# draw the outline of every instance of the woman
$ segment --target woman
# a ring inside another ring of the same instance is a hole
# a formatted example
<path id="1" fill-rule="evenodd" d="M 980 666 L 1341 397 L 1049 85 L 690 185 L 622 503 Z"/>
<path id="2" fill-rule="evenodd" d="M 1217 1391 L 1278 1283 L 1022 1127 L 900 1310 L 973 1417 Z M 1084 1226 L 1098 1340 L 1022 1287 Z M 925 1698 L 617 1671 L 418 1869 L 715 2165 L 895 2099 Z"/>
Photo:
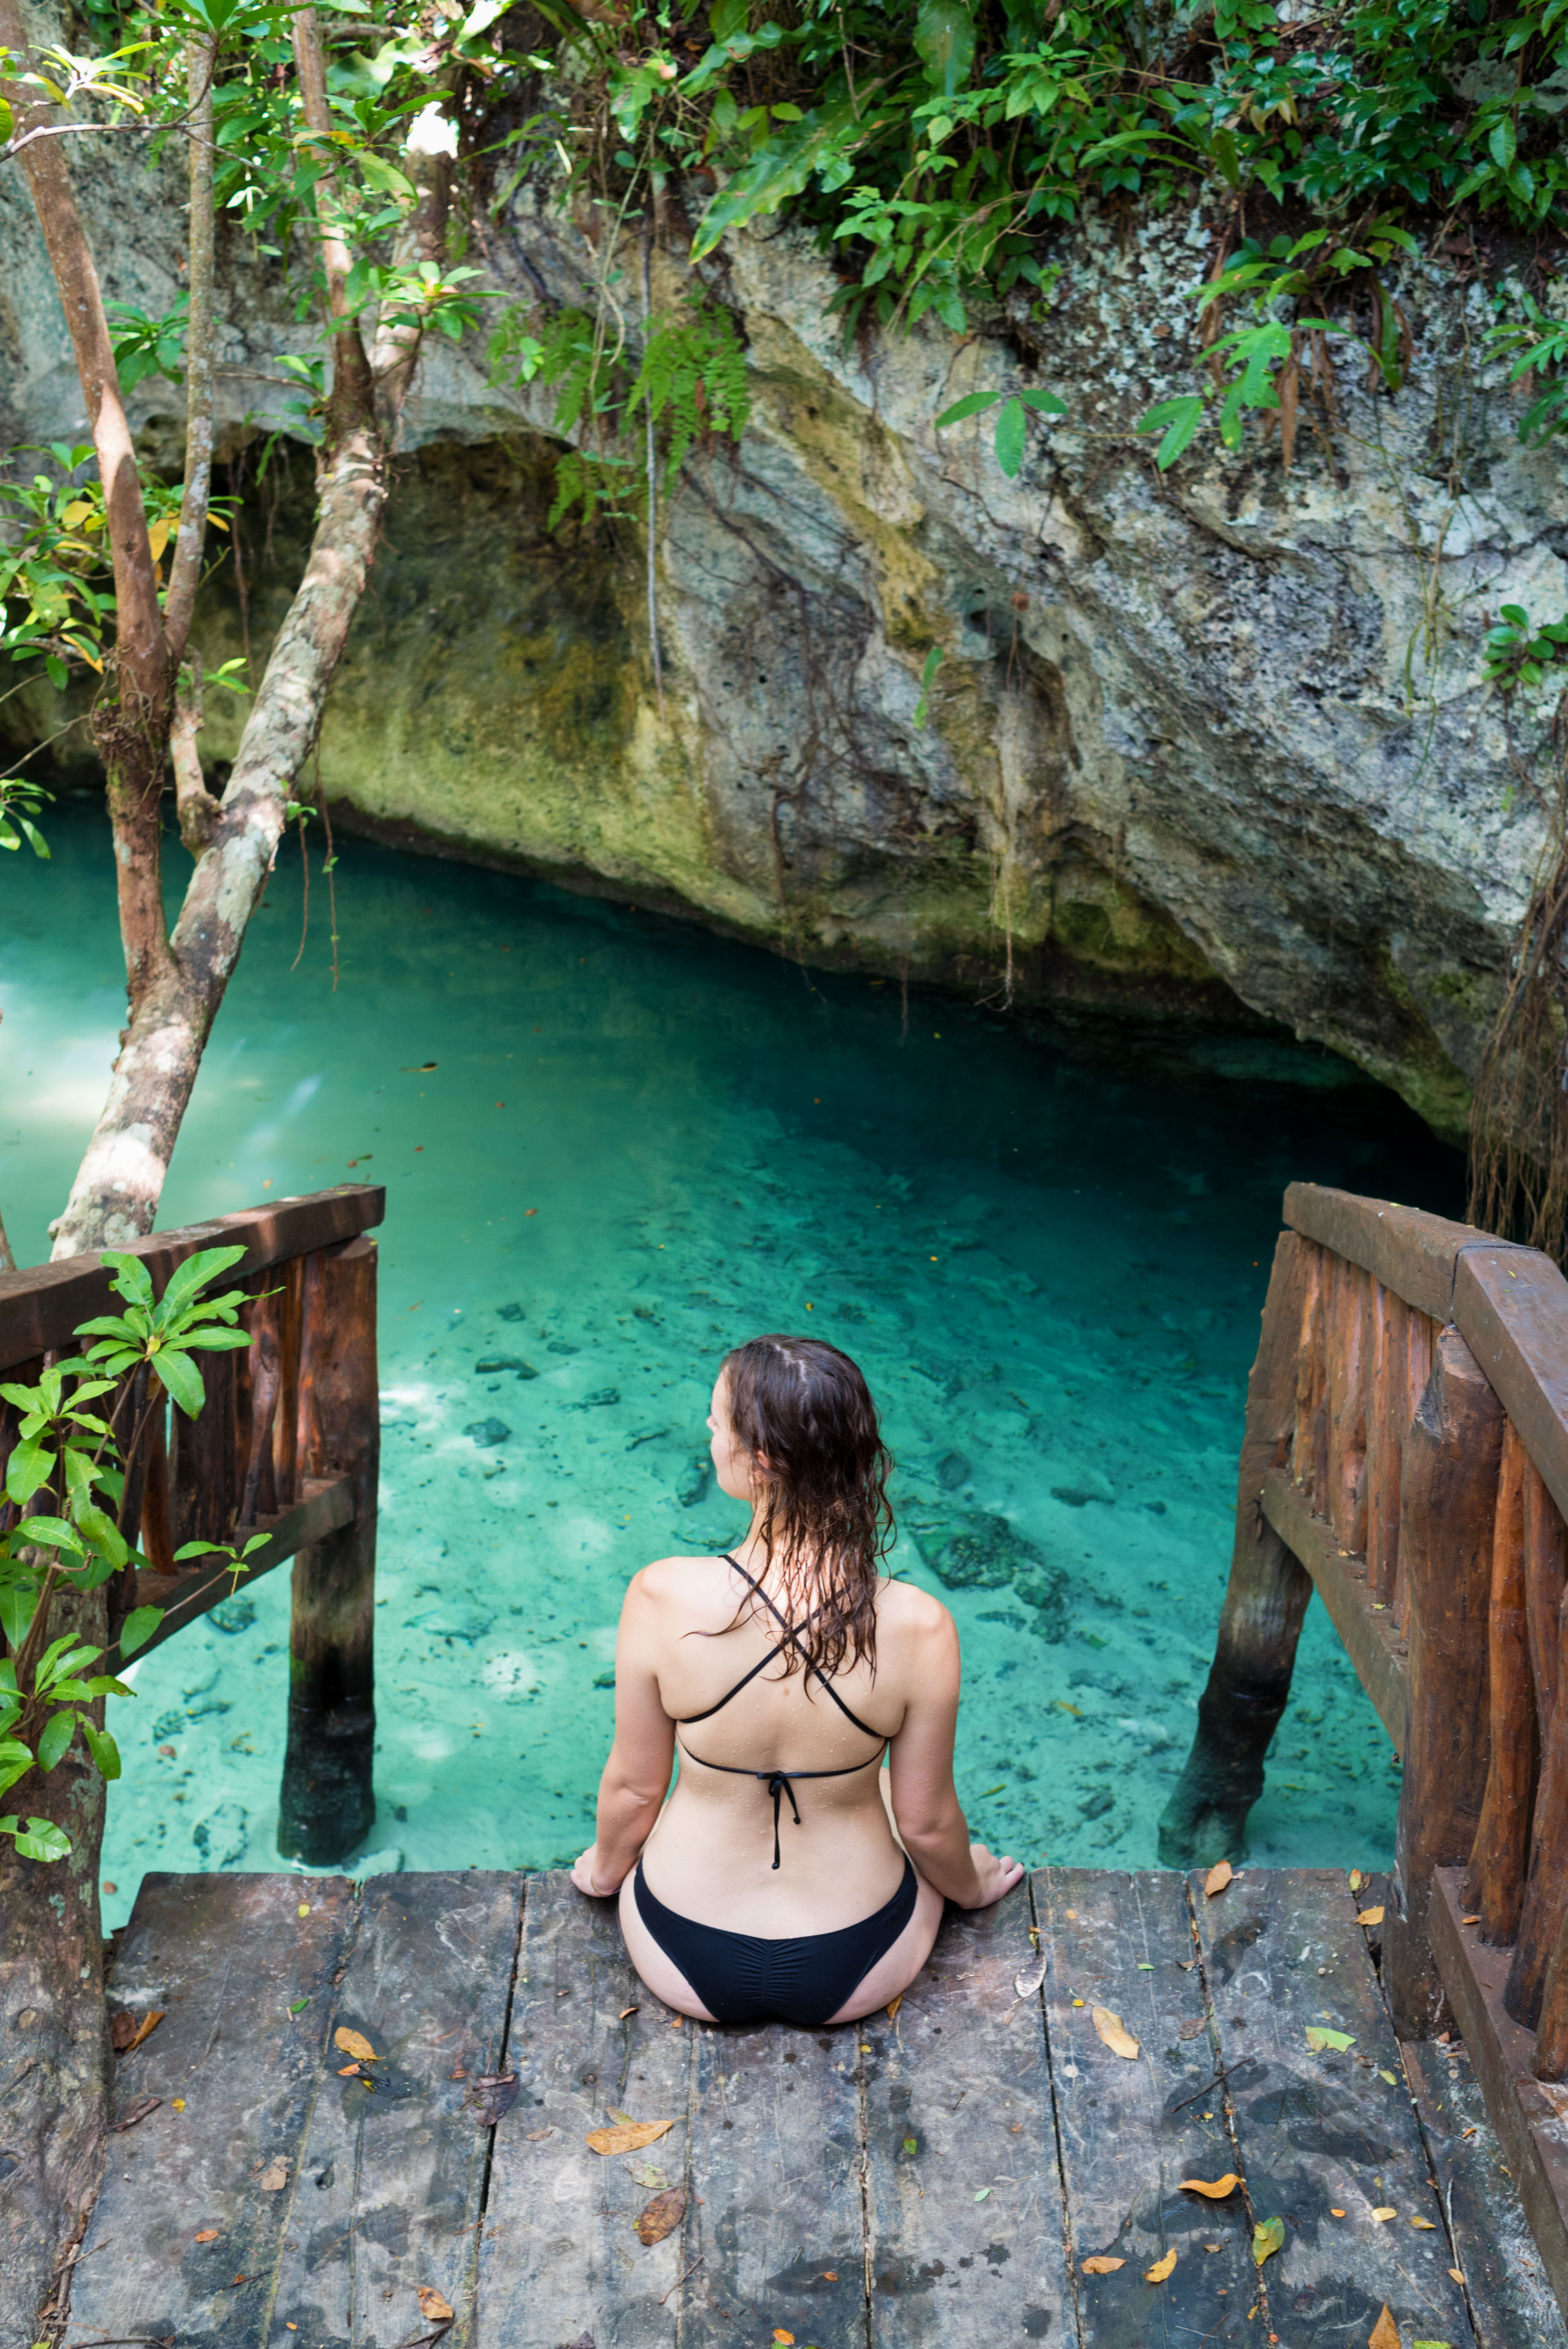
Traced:
<path id="1" fill-rule="evenodd" d="M 820 1340 L 769 1335 L 732 1352 L 716 1381 L 708 1422 L 718 1485 L 753 1510 L 749 1535 L 730 1557 L 664 1558 L 634 1577 L 623 1608 L 616 1651 L 616 1733 L 599 1791 L 595 1843 L 572 1871 L 579 1890 L 599 1898 L 617 1892 L 627 1950 L 643 1982 L 665 2003 L 696 2019 L 737 2024 L 773 2017 L 807 2028 L 852 2021 L 885 2004 L 909 1984 L 928 1958 L 947 1899 L 966 1909 L 989 1906 L 1021 1879 L 1022 1865 L 970 1844 L 951 1768 L 961 1672 L 956 1627 L 936 1599 L 879 1572 L 892 1531 L 884 1483 L 891 1465 L 865 1380 L 850 1358 Z M 666 1799 L 676 1744 L 682 1753 L 678 1782 Z"/>

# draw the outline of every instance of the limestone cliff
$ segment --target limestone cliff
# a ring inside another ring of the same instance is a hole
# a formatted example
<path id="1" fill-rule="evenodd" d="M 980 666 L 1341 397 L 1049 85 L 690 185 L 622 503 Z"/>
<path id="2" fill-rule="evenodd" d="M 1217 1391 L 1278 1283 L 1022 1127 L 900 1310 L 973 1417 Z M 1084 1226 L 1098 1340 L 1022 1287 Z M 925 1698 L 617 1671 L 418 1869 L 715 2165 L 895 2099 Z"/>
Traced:
<path id="1" fill-rule="evenodd" d="M 1414 368 L 1398 398 L 1373 397 L 1343 368 L 1333 415 L 1303 430 L 1291 472 L 1255 427 L 1236 457 L 1204 443 L 1163 478 L 1131 428 L 1152 399 L 1192 386 L 1190 285 L 1207 265 L 1212 227 L 1195 214 L 1131 224 L 1094 219 L 1065 239 L 1052 313 L 961 340 L 932 322 L 913 336 L 844 342 L 827 309 L 836 280 L 805 233 L 770 223 L 734 240 L 706 275 L 747 338 L 755 409 L 742 445 L 693 457 L 656 532 L 663 707 L 651 672 L 642 548 L 625 530 L 544 529 L 553 458 L 548 394 L 496 395 L 469 347 L 430 353 L 410 413 L 385 550 L 335 691 L 320 759 L 326 792 L 351 822 L 681 909 L 812 958 L 948 981 L 990 996 L 1241 1022 L 1259 1013 L 1343 1050 L 1455 1136 L 1544 829 L 1536 788 L 1550 697 L 1506 709 L 1480 682 L 1483 626 L 1505 600 L 1546 621 L 1568 609 L 1568 487 L 1560 453 L 1519 446 L 1516 397 L 1478 358 L 1489 310 L 1482 286 L 1449 264 L 1413 264 L 1400 290 L 1417 337 Z M 6 439 L 74 437 L 81 407 L 35 232 L 15 184 L 0 191 Z M 265 647 L 309 525 L 309 461 L 298 451 L 250 493 L 246 611 L 229 564 L 212 584 L 201 626 L 209 659 Z M 146 168 L 103 157 L 81 168 L 110 295 L 164 309 L 179 285 L 180 217 L 170 184 Z M 231 447 L 287 419 L 291 389 L 273 357 L 304 340 L 281 288 L 235 238 L 222 391 Z M 932 418 L 966 389 L 1016 382 L 1021 366 L 1068 400 L 1067 425 L 1035 428 L 1019 480 L 1002 478 L 983 423 L 936 434 Z M 499 279 L 522 288 L 525 259 L 558 298 L 580 291 L 587 256 L 569 223 L 540 214 L 525 190 L 490 255 Z M 138 396 L 150 446 L 173 455 L 179 394 L 154 382 Z M 215 763 L 232 752 L 243 710 L 214 695 L 202 750 Z M 914 723 L 923 660 L 934 642 L 945 649 L 926 728 Z M 54 706 L 28 696 L 25 721 L 41 730 Z M 132 251 L 112 229 L 131 210 L 141 223 Z"/>

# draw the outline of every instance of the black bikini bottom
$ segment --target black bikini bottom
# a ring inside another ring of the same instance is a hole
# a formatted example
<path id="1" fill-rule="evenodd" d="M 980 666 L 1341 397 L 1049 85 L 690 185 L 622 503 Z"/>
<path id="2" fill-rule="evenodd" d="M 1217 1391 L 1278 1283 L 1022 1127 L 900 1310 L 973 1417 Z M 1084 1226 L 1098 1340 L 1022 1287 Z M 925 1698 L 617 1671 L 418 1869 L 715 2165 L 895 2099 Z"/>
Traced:
<path id="1" fill-rule="evenodd" d="M 774 2018 L 801 2028 L 818 2028 L 840 2010 L 906 1927 L 913 1912 L 918 1887 L 913 1865 L 906 1859 L 903 1881 L 891 1899 L 871 1916 L 836 1931 L 779 1939 L 743 1934 L 689 1920 L 661 1903 L 647 1887 L 640 1860 L 633 1885 L 638 1913 L 654 1940 L 677 1968 L 717 2023 L 739 2025 Z"/>

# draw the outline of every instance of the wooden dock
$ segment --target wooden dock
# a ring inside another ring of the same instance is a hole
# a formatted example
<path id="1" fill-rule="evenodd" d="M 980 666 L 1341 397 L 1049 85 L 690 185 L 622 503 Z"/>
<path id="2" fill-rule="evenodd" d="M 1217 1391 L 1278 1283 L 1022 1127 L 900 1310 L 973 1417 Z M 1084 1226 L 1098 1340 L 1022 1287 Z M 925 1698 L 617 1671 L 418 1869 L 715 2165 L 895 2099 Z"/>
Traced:
<path id="1" fill-rule="evenodd" d="M 992 1912 L 947 1918 L 930 1966 L 891 2014 L 830 2033 L 674 2023 L 631 1972 L 610 1904 L 584 1901 L 561 1874 L 450 1873 L 347 1879 L 261 1874 L 148 1877 L 110 1978 L 111 2010 L 162 2019 L 119 2061 L 104 2186 L 73 2268 L 66 2343 L 170 2344 L 170 2349 L 956 2349 L 1034 2341 L 1091 2349 L 1362 2346 L 1388 2306 L 1404 2348 L 1568 2349 L 1564 2328 L 1460 2048 L 1398 2046 L 1374 1964 L 1382 1889 L 1326 1873 L 1247 1871 L 1211 1898 L 1201 1875 L 1041 1869 Z M 668 2127 L 640 2150 L 598 2153 L 589 2138 L 624 2117 Z M 1216 2200 L 1182 2183 L 1239 2181 Z"/>

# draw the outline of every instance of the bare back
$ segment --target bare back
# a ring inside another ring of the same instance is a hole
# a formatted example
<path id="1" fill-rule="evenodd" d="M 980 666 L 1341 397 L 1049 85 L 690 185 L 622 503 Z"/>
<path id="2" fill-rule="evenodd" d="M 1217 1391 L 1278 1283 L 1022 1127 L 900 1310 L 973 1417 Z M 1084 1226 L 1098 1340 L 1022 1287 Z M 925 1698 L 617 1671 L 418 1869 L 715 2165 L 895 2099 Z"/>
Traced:
<path id="1" fill-rule="evenodd" d="M 885 1578 L 877 1587 L 876 1669 L 847 1662 L 828 1690 L 813 1672 L 767 1659 L 785 1636 L 780 1622 L 726 1559 L 665 1558 L 635 1577 L 624 1608 L 616 1668 L 616 1747 L 666 1779 L 679 1743 L 679 1779 L 644 1849 L 646 1881 L 660 1900 L 696 1922 L 770 1937 L 831 1931 L 857 1921 L 893 1897 L 905 1864 L 891 1824 L 881 1752 L 890 1745 L 892 1811 L 898 1816 L 902 1793 L 920 1809 L 932 1774 L 951 1792 L 952 1738 L 958 1693 L 957 1643 L 946 1609 L 922 1590 Z"/>

